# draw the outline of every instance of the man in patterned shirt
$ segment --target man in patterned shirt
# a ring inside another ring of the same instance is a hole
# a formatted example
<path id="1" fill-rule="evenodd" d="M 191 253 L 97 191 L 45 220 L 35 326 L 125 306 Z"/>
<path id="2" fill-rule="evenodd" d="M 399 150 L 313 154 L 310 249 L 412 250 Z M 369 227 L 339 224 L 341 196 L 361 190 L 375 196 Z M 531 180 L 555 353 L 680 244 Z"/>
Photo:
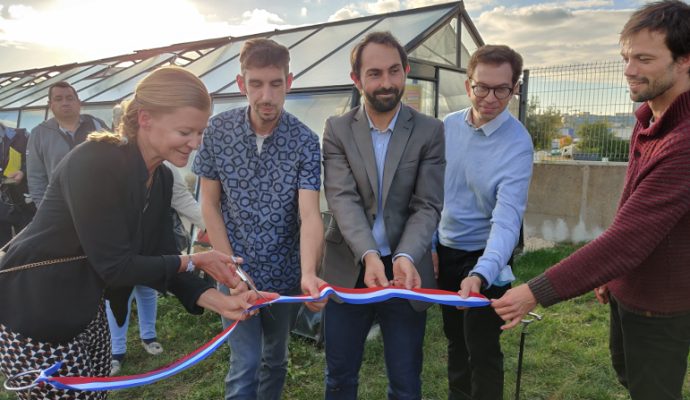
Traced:
<path id="1" fill-rule="evenodd" d="M 211 118 L 192 170 L 201 177 L 201 199 L 202 211 L 211 243 L 216 250 L 242 257 L 241 268 L 248 273 L 258 289 L 287 295 L 302 291 L 316 297 L 322 281 L 316 275 L 323 243 L 323 229 L 319 207 L 320 173 L 320 149 L 318 136 L 295 117 L 282 109 L 293 77 L 289 72 L 289 51 L 283 46 L 268 39 L 252 39 L 245 43 L 240 54 L 241 73 L 236 77 L 241 93 L 246 95 L 249 105 L 221 113 Z M 231 348 L 230 369 L 226 377 L 226 399 L 280 399 L 287 370 L 287 343 L 294 307 L 290 305 L 273 305 L 271 311 L 239 324 L 228 341 Z M 244 284 L 231 291 L 247 290 Z M 324 305 L 311 303 L 313 310 Z M 225 327 L 234 321 L 223 320 Z"/>

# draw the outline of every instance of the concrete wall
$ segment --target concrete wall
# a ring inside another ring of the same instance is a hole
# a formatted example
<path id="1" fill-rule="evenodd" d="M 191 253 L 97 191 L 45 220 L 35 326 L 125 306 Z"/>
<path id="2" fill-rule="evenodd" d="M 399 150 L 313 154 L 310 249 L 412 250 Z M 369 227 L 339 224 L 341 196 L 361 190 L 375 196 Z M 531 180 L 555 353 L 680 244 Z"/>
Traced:
<path id="1" fill-rule="evenodd" d="M 592 240 L 604 231 L 613 220 L 623 186 L 627 163 L 575 162 L 535 162 L 524 223 L 526 237 L 536 237 L 555 242 L 578 242 Z"/>

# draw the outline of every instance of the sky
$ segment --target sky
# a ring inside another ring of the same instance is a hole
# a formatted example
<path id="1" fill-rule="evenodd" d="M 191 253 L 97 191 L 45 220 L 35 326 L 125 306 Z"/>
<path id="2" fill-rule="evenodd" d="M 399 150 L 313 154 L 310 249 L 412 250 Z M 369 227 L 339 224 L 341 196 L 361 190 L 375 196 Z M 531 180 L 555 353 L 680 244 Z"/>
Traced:
<path id="1" fill-rule="evenodd" d="M 4 72 L 86 61 L 129 53 L 133 51 L 190 41 L 226 36 L 240 36 L 277 29 L 284 29 L 438 4 L 447 0 L 132 0 L 0 0 L 0 72 Z M 508 45 L 522 53 L 526 67 L 570 64 L 619 59 L 618 33 L 632 11 L 648 1 L 644 0 L 577 0 L 555 1 L 515 0 L 466 0 L 465 6 L 486 43 Z"/>

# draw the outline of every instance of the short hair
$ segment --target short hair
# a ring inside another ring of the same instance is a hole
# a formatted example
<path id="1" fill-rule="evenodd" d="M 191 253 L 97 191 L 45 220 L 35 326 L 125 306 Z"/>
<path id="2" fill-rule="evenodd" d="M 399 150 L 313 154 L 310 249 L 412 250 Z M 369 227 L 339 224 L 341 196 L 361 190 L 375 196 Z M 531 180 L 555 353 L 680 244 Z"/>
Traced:
<path id="1" fill-rule="evenodd" d="M 361 59 L 364 48 L 371 43 L 379 44 L 391 47 L 397 50 L 399 54 L 403 68 L 407 69 L 408 65 L 408 59 L 407 54 L 404 48 L 394 36 L 388 31 L 375 31 L 368 34 L 351 50 L 350 59 L 352 72 L 358 79 L 360 76 L 360 70 L 362 65 L 362 61 Z"/>
<path id="2" fill-rule="evenodd" d="M 620 41 L 623 42 L 629 39 L 632 35 L 636 34 L 645 29 L 651 31 L 665 34 L 665 44 L 672 54 L 674 62 L 677 58 L 690 54 L 690 5 L 678 0 L 666 0 L 650 3 L 646 5 L 634 12 L 624 26 L 621 32 Z"/>
<path id="3" fill-rule="evenodd" d="M 523 59 L 521 55 L 511 48 L 505 45 L 483 45 L 476 50 L 471 56 L 467 66 L 467 75 L 470 80 L 478 64 L 489 64 L 497 66 L 507 63 L 511 66 L 512 74 L 511 80 L 513 86 L 517 83 L 522 73 L 523 63 Z"/>
<path id="4" fill-rule="evenodd" d="M 174 66 L 167 66 L 155 70 L 142 79 L 136 86 L 134 96 L 131 100 L 126 100 L 121 103 L 121 118 L 117 128 L 119 134 L 129 139 L 135 139 L 139 128 L 138 117 L 139 111 L 148 111 L 154 114 L 163 114 L 172 113 L 183 107 L 192 107 L 201 111 L 211 113 L 211 98 L 203 82 L 192 73 L 182 68 Z"/>
<path id="5" fill-rule="evenodd" d="M 289 73 L 289 65 L 290 59 L 289 50 L 284 46 L 270 39 L 260 38 L 256 38 L 247 40 L 242 47 L 240 54 L 240 64 L 241 72 L 243 76 L 247 69 L 256 68 L 275 67 L 284 70 L 286 77 Z"/>
<path id="6" fill-rule="evenodd" d="M 57 87 L 62 88 L 67 88 L 71 89 L 71 90 L 77 99 L 79 99 L 78 95 L 76 91 L 73 86 L 71 86 L 68 82 L 64 81 L 60 81 L 55 83 L 49 87 L 49 95 L 48 100 L 50 101 L 52 97 L 52 93 L 53 89 Z"/>

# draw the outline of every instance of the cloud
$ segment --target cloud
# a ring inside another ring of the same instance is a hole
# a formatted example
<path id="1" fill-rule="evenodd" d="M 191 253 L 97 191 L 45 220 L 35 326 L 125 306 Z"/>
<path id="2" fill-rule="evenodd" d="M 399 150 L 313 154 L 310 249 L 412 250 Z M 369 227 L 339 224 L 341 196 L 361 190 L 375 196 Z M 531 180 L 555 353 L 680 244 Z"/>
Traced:
<path id="1" fill-rule="evenodd" d="M 401 5 L 399 0 L 378 0 L 373 3 L 363 3 L 362 8 L 370 14 L 379 14 L 393 12 L 401 10 Z"/>
<path id="2" fill-rule="evenodd" d="M 518 8 L 497 7 L 481 14 L 474 22 L 486 43 L 509 45 L 522 54 L 525 60 L 525 65 L 533 67 L 549 65 L 581 63 L 595 61 L 614 60 L 619 57 L 618 34 L 621 28 L 630 16 L 631 10 L 612 10 L 590 9 L 573 10 L 549 4 L 542 4 Z"/>
<path id="3" fill-rule="evenodd" d="M 562 7 L 572 9 L 578 9 L 601 8 L 609 8 L 614 6 L 614 2 L 611 0 L 570 0 L 565 2 L 557 3 L 553 3 L 554 6 Z"/>
<path id="4" fill-rule="evenodd" d="M 269 25 L 273 26 L 282 25 L 286 25 L 285 21 L 280 17 L 276 14 L 275 14 L 263 9 L 255 9 L 251 11 L 245 11 L 242 15 L 242 25 L 250 26 L 263 25 Z"/>
<path id="5" fill-rule="evenodd" d="M 497 3 L 497 0 L 472 0 L 464 2 L 465 9 L 469 12 L 478 11 Z M 405 9 L 419 8 L 439 4 L 448 3 L 450 0 L 406 0 L 404 6 Z"/>
<path id="6" fill-rule="evenodd" d="M 306 17 L 308 13 L 308 11 L 306 7 L 302 7 L 300 11 L 300 16 L 302 17 Z"/>
<path id="7" fill-rule="evenodd" d="M 278 15 L 262 9 L 255 9 L 238 14 L 234 21 L 220 20 L 211 21 L 207 15 L 203 15 L 190 0 L 120 0 L 116 2 L 109 0 L 56 0 L 40 10 L 28 5 L 9 5 L 0 10 L 0 46 L 19 49 L 34 46 L 53 49 L 57 52 L 63 52 L 73 57 L 68 61 L 83 61 L 127 53 L 137 50 L 215 37 L 230 36 L 240 36 L 277 29 L 287 29 L 294 26 L 287 23 Z M 40 67 L 53 61 L 42 64 L 23 65 L 19 68 Z M 3 69 L 17 68 L 9 65 L 3 59 Z"/>
<path id="8" fill-rule="evenodd" d="M 329 23 L 330 22 L 344 20 L 359 17 L 362 15 L 358 10 L 357 6 L 353 4 L 350 4 L 345 6 L 338 10 L 328 18 Z"/>

